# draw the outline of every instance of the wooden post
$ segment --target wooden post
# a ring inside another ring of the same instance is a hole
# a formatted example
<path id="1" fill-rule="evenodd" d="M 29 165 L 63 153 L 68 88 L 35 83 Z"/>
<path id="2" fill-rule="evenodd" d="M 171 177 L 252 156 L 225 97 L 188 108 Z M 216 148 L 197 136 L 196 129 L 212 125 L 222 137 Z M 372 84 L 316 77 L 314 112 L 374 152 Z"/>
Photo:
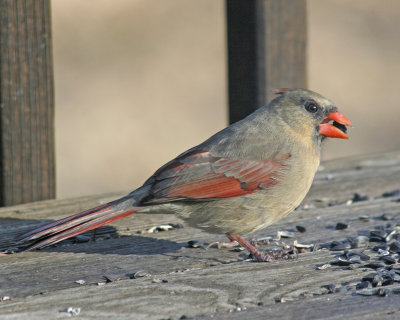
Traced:
<path id="1" fill-rule="evenodd" d="M 229 119 L 230 123 L 236 122 L 263 105 L 274 97 L 274 90 L 283 87 L 306 87 L 306 0 L 226 0 L 228 59 L 228 81 Z"/>
<path id="2" fill-rule="evenodd" d="M 0 0 L 0 121 L 0 205 L 5 206 L 51 198 L 55 197 L 54 138 L 53 120 L 54 116 L 54 104 L 50 13 L 50 0 Z"/>

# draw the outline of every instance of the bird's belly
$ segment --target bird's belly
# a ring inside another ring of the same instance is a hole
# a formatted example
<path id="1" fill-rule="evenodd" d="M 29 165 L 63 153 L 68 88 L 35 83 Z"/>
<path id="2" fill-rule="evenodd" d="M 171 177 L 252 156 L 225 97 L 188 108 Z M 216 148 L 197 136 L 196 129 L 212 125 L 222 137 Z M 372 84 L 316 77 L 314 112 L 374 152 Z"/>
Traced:
<path id="1" fill-rule="evenodd" d="M 253 194 L 245 196 L 227 199 L 209 201 L 202 203 L 187 204 L 182 206 L 177 204 L 174 210 L 177 215 L 184 220 L 191 226 L 202 229 L 210 233 L 231 233 L 246 234 L 267 227 L 294 210 L 300 204 L 304 197 L 301 193 L 294 199 L 291 197 L 285 197 L 260 191 L 257 195 Z"/>
<path id="2" fill-rule="evenodd" d="M 261 190 L 244 196 L 200 202 L 182 204 L 177 202 L 173 211 L 191 226 L 199 228 L 211 233 L 231 233 L 246 234 L 267 227 L 291 212 L 300 204 L 308 192 L 313 180 L 318 163 L 314 170 L 310 170 L 308 175 L 303 174 L 298 177 L 290 175 L 279 184 L 271 188 L 265 190 Z"/>

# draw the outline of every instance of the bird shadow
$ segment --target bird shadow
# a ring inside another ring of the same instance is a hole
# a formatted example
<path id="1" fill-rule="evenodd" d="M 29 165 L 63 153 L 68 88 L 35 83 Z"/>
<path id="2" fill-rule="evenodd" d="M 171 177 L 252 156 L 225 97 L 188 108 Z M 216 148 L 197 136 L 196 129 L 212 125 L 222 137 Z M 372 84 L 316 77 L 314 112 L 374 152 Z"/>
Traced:
<path id="1" fill-rule="evenodd" d="M 180 243 L 165 239 L 158 239 L 150 236 L 138 235 L 120 235 L 115 227 L 107 225 L 96 229 L 88 231 L 78 236 L 70 238 L 53 245 L 34 251 L 49 252 L 66 252 L 91 254 L 144 255 L 153 255 L 178 252 L 183 247 L 187 247 L 187 243 Z M 26 250 L 35 242 L 25 243 L 19 243 L 19 238 L 26 233 L 39 226 L 54 221 L 49 219 L 42 220 L 26 219 L 22 219 L 7 217 L 2 217 L 0 220 L 0 251 L 8 253 L 18 253 Z"/>

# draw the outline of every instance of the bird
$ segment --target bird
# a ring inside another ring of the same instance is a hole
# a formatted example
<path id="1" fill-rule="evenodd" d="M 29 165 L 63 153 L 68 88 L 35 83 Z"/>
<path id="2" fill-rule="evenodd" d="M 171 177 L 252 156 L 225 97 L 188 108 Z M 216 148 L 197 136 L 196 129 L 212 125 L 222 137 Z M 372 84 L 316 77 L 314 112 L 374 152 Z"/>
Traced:
<path id="1" fill-rule="evenodd" d="M 352 125 L 349 119 L 339 112 L 338 108 L 332 101 L 317 93 L 306 89 L 292 89 L 284 88 L 276 91 L 276 97 L 268 104 L 259 108 L 245 118 L 226 127 L 198 145 L 182 153 L 161 167 L 138 188 L 125 196 L 116 200 L 39 227 L 25 234 L 19 239 L 19 243 L 28 245 L 27 250 L 42 248 L 138 212 L 143 213 L 174 213 L 188 225 L 205 231 L 212 234 L 225 234 L 231 243 L 237 243 L 248 250 L 255 261 L 269 261 L 287 256 L 287 252 L 277 253 L 260 251 L 241 236 L 267 227 L 293 211 L 302 202 L 309 190 L 320 162 L 321 145 L 327 137 L 343 139 L 348 139 L 347 127 Z"/>

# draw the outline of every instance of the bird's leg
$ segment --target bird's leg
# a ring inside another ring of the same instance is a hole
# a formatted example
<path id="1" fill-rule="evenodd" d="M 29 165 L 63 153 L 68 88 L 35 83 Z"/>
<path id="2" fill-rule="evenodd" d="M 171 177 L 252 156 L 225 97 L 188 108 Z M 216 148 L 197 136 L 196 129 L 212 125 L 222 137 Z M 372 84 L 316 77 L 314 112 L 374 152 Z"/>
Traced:
<path id="1" fill-rule="evenodd" d="M 247 241 L 240 236 L 236 234 L 231 233 L 227 233 L 226 236 L 232 241 L 237 241 L 240 245 L 248 250 L 253 257 L 254 260 L 258 262 L 266 262 L 283 259 L 288 259 L 292 257 L 289 253 L 293 253 L 297 256 L 297 250 L 292 247 L 286 249 L 280 250 L 276 250 L 263 252 L 259 252 L 256 248 Z"/>

